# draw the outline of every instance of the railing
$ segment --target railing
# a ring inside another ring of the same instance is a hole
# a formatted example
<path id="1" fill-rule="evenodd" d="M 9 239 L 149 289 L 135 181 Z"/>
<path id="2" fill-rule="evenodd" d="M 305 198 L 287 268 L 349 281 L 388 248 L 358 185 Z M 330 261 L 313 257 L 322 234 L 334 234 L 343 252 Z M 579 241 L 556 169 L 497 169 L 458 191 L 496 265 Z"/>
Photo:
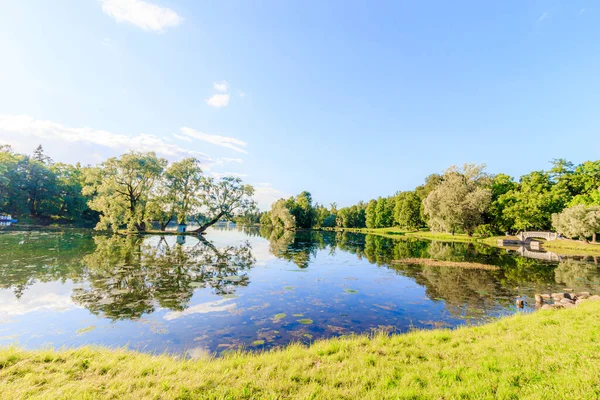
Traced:
<path id="1" fill-rule="evenodd" d="M 520 240 L 524 242 L 535 238 L 547 240 L 555 240 L 558 238 L 558 234 L 553 232 L 521 232 L 516 235 Z"/>

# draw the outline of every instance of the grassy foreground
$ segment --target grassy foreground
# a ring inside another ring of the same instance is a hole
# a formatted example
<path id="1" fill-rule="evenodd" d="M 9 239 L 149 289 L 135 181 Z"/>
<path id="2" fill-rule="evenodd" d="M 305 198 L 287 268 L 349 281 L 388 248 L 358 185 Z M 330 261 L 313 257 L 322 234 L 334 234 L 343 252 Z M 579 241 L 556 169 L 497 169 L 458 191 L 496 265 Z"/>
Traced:
<path id="1" fill-rule="evenodd" d="M 541 311 L 528 315 L 519 315 L 481 326 L 448 330 L 420 331 L 402 335 L 388 336 L 381 334 L 373 337 L 361 336 L 319 341 L 307 348 L 300 345 L 292 345 L 282 350 L 259 354 L 238 353 L 219 359 L 194 361 L 101 348 L 84 348 L 69 350 L 26 351 L 15 348 L 0 349 L 0 398 L 87 399 L 108 398 L 163 399 L 287 399 L 294 398 L 311 399 L 450 399 L 459 398 L 496 399 L 598 399 L 600 391 L 600 302 L 586 302 L 574 309 Z"/>

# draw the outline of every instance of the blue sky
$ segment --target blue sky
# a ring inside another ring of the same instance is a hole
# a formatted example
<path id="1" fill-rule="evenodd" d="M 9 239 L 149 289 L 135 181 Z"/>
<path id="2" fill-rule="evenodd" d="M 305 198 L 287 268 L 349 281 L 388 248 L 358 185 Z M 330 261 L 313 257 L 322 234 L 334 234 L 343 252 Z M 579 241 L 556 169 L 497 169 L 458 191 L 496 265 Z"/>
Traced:
<path id="1" fill-rule="evenodd" d="M 257 187 L 257 197 L 263 208 L 279 197 L 309 190 L 317 202 L 344 205 L 416 187 L 428 175 L 465 162 L 487 163 L 489 172 L 505 172 L 517 177 L 534 169 L 548 168 L 551 158 L 566 158 L 576 162 L 599 158 L 600 53 L 600 6 L 594 1 L 263 1 L 119 0 L 0 1 L 0 140 L 28 154 L 40 142 L 56 161 L 96 163 L 130 149 L 153 150 L 172 161 L 192 154 L 202 159 L 207 173 L 217 176 L 233 172 Z"/>

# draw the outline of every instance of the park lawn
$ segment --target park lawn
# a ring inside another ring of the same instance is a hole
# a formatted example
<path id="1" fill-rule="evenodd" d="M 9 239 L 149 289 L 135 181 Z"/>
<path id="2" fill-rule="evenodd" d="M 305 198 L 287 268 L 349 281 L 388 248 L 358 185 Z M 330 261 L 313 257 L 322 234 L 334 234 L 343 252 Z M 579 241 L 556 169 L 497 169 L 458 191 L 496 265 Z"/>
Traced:
<path id="1" fill-rule="evenodd" d="M 566 250 L 570 254 L 584 255 L 585 254 L 596 255 L 600 255 L 600 243 L 585 243 L 580 241 L 564 239 L 559 240 L 547 241 L 543 243 L 543 247 L 547 250 L 558 253 L 562 254 L 566 254 Z"/>
<path id="2" fill-rule="evenodd" d="M 13 347 L 0 349 L 0 399 L 11 399 L 261 399 L 450 399 L 465 398 L 488 399 L 598 399 L 600 391 L 600 302 L 586 302 L 573 309 L 540 311 L 525 315 L 520 314 L 483 325 L 449 330 L 419 331 L 398 335 L 357 336 L 318 341 L 309 347 L 293 344 L 283 349 L 260 353 L 235 353 L 222 358 L 201 360 L 184 360 L 165 355 L 151 355 L 118 349 L 87 347 L 77 349 L 28 351 Z"/>
<path id="3" fill-rule="evenodd" d="M 407 235 L 415 231 L 406 230 L 398 227 L 378 228 L 341 228 L 337 227 L 335 228 L 322 228 L 322 230 L 331 231 L 339 231 L 359 233 L 368 234 L 372 234 L 393 239 L 405 239 Z"/>

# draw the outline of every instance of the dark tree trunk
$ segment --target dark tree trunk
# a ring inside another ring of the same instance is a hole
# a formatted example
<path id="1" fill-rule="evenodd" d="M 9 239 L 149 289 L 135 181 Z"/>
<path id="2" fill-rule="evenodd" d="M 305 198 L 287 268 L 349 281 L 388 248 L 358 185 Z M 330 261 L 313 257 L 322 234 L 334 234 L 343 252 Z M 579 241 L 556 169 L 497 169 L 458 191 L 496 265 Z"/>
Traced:
<path id="1" fill-rule="evenodd" d="M 224 213 L 222 212 L 221 212 L 214 218 L 205 224 L 201 226 L 192 232 L 196 233 L 201 234 L 209 227 L 215 224 L 216 223 L 223 217 Z"/>

